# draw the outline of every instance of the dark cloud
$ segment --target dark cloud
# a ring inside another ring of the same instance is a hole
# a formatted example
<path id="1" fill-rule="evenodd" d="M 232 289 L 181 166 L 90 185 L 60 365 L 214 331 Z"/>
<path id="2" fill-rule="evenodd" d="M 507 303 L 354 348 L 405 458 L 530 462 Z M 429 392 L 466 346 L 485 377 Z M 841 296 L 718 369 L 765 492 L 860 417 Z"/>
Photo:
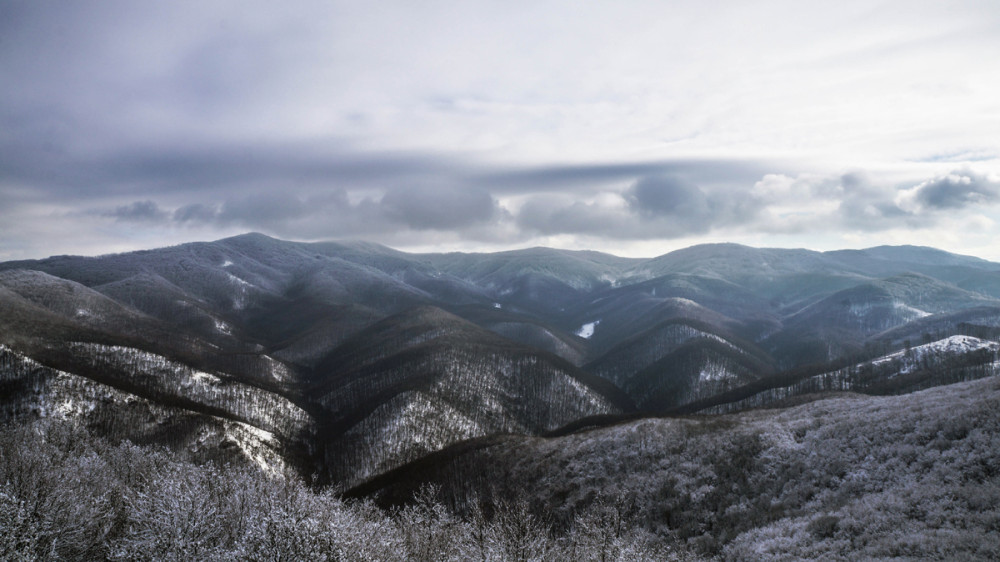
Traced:
<path id="1" fill-rule="evenodd" d="M 695 234 L 702 234 L 718 228 L 745 225 L 757 216 L 761 208 L 761 202 L 741 189 L 703 188 L 685 179 L 672 176 L 657 175 L 638 179 L 631 187 L 619 194 L 607 193 L 591 202 L 569 201 L 559 196 L 539 196 L 531 198 L 522 206 L 517 217 L 519 226 L 543 234 L 588 234 L 623 239 L 675 238 Z"/>
<path id="2" fill-rule="evenodd" d="M 672 176 L 655 176 L 640 179 L 624 194 L 632 211 L 647 221 L 661 225 L 657 231 L 676 236 L 688 233 L 703 233 L 717 227 L 742 225 L 752 220 L 760 210 L 761 203 L 744 189 L 719 189 L 705 190 L 691 182 Z"/>
<path id="3" fill-rule="evenodd" d="M 51 196 L 95 197 L 105 195 L 148 193 L 170 194 L 214 192 L 229 195 L 228 190 L 340 187 L 344 189 L 386 188 L 433 183 L 483 190 L 493 194 L 549 192 L 595 193 L 615 184 L 627 184 L 644 177 L 672 177 L 707 188 L 751 185 L 772 168 L 765 162 L 710 160 L 665 160 L 622 164 L 564 165 L 519 168 L 482 164 L 456 155 L 398 151 L 360 151 L 334 138 L 306 143 L 257 143 L 247 144 L 198 140 L 117 149 L 105 154 L 86 152 L 68 141 L 69 135 L 57 131 L 75 130 L 72 118 L 60 119 L 53 114 L 41 112 L 36 122 L 9 126 L 7 136 L 0 127 L 0 180 L 24 182 Z"/>
<path id="4" fill-rule="evenodd" d="M 958 172 L 917 185 L 912 195 L 924 208 L 939 209 L 956 209 L 976 204 L 991 203 L 997 200 L 1000 195 L 1000 185 L 996 182 L 991 182 L 988 178 L 967 172 Z"/>
<path id="5" fill-rule="evenodd" d="M 485 191 L 472 189 L 395 188 L 380 197 L 365 197 L 353 202 L 344 189 L 334 188 L 303 193 L 295 190 L 275 190 L 230 196 L 217 207 L 200 203 L 185 205 L 175 210 L 172 216 L 175 223 L 187 225 L 213 225 L 219 227 L 235 227 L 272 232 L 291 237 L 350 237 L 415 230 L 459 231 L 498 219 L 502 214 L 496 201 Z"/>
<path id="6" fill-rule="evenodd" d="M 164 222 L 168 219 L 169 215 L 166 211 L 162 210 L 156 203 L 150 200 L 137 201 L 128 205 L 120 206 L 111 211 L 103 213 L 106 216 L 115 218 L 116 221 L 124 222 L 145 223 L 160 223 Z"/>
<path id="7" fill-rule="evenodd" d="M 705 194 L 698 186 L 675 177 L 664 176 L 642 178 L 630 189 L 626 196 L 631 208 L 640 215 L 650 218 L 668 217 L 672 219 L 695 224 L 702 223 L 710 219 L 713 210 Z"/>
<path id="8" fill-rule="evenodd" d="M 271 187 L 305 186 L 374 187 L 398 183 L 414 177 L 455 174 L 460 165 L 447 159 L 427 155 L 392 152 L 363 153 L 336 146 L 329 147 L 317 142 L 312 145 L 205 146 L 189 149 L 167 147 L 151 150 L 121 154 L 105 162 L 91 162 L 90 167 L 110 181 L 155 184 L 177 190 L 233 187 L 244 188 L 248 185 L 267 185 Z"/>
<path id="9" fill-rule="evenodd" d="M 413 188 L 392 190 L 381 199 L 380 206 L 386 216 L 417 230 L 440 230 L 457 229 L 493 219 L 499 212 L 497 203 L 488 192 L 473 187 L 463 188 L 431 188 L 419 187 Z"/>
<path id="10" fill-rule="evenodd" d="M 25 141 L 0 154 L 0 181 L 30 185 L 36 199 L 55 199 L 85 209 L 97 201 L 123 200 L 122 207 L 104 215 L 130 221 L 163 222 L 177 226 L 259 230 L 291 237 L 381 237 L 409 231 L 447 231 L 459 235 L 487 236 L 488 224 L 526 227 L 522 239 L 533 233 L 602 233 L 616 237 L 681 236 L 688 230 L 702 232 L 727 221 L 740 220 L 732 197 L 719 195 L 724 188 L 752 184 L 763 165 L 738 161 L 655 161 L 621 164 L 561 165 L 516 168 L 484 164 L 454 155 L 394 151 L 364 152 L 330 139 L 304 143 L 210 143 L 200 139 L 102 152 L 85 152 L 72 145 L 32 137 L 28 126 Z M 557 195 L 553 200 L 533 195 L 515 218 L 498 205 L 499 196 L 532 193 Z M 631 205 L 607 206 L 607 201 L 588 203 L 572 200 L 585 194 L 618 193 L 627 184 Z M 156 200 L 163 210 L 144 204 Z M 513 236 L 508 227 L 502 236 Z M 662 182 L 676 182 L 674 189 Z"/>
<path id="11" fill-rule="evenodd" d="M 925 181 L 911 187 L 896 187 L 875 185 L 864 173 L 843 174 L 840 183 L 841 189 L 838 216 L 841 224 L 853 228 L 870 231 L 876 231 L 903 226 L 916 229 L 934 226 L 944 213 L 976 205 L 989 204 L 1000 201 L 1000 185 L 986 177 L 967 171 L 957 171 L 950 174 Z"/>
<path id="12" fill-rule="evenodd" d="M 470 180 L 494 190 L 509 192 L 561 191 L 571 189 L 578 193 L 582 188 L 604 187 L 610 183 L 633 182 L 638 178 L 661 176 L 673 177 L 704 186 L 716 186 L 740 184 L 749 185 L 773 169 L 774 164 L 741 160 L 701 159 L 666 159 L 646 162 L 584 164 L 576 165 L 554 165 L 490 171 L 471 175 Z"/>

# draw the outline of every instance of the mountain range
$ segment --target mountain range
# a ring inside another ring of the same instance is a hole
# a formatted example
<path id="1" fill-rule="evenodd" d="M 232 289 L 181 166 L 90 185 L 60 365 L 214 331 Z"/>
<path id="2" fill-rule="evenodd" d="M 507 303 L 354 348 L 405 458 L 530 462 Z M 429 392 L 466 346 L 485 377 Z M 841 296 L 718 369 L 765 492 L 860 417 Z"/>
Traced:
<path id="1" fill-rule="evenodd" d="M 270 471 L 289 469 L 344 489 L 361 486 L 447 450 L 452 455 L 497 436 L 555 436 L 652 417 L 776 406 L 824 391 L 898 394 L 996 373 L 1000 321 L 1000 264 L 928 248 L 903 246 L 827 252 L 754 248 L 733 244 L 695 246 L 650 259 L 623 258 L 596 252 L 536 248 L 487 254 L 410 254 L 367 242 L 301 243 L 248 234 L 222 240 L 97 257 L 64 256 L 0 263 L 0 412 L 6 420 L 30 416 L 68 416 L 117 438 L 170 445 L 196 456 L 252 462 Z"/>

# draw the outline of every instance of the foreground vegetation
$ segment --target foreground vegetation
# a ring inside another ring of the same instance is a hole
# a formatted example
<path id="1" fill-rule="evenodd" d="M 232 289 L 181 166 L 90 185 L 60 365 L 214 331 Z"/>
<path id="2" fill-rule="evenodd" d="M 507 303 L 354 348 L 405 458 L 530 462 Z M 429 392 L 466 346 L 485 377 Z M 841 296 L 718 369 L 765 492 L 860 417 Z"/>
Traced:
<path id="1" fill-rule="evenodd" d="M 331 492 L 314 490 L 292 475 L 268 476 L 252 466 L 196 465 L 174 452 L 122 442 L 115 444 L 64 421 L 43 420 L 0 432 L 0 560 L 342 560 L 346 561 L 441 560 L 639 560 L 688 558 L 644 530 L 609 525 L 612 510 L 596 508 L 579 516 L 569 531 L 555 534 L 542 518 L 528 512 L 525 503 L 507 503 L 485 513 L 477 510 L 459 518 L 432 500 L 433 490 L 427 490 L 409 507 L 385 512 L 365 501 L 343 501 Z"/>
<path id="2" fill-rule="evenodd" d="M 1000 559 L 1000 379 L 993 377 L 900 396 L 874 397 L 844 394 L 779 410 L 759 410 L 735 415 L 641 420 L 554 438 L 502 437 L 467 454 L 409 469 L 406 476 L 376 486 L 358 500 L 307 484 L 294 474 L 269 474 L 251 465 L 193 462 L 190 452 L 111 440 L 83 427 L 76 418 L 58 416 L 14 423 L 0 429 L 0 560 L 604 560 Z"/>
<path id="3" fill-rule="evenodd" d="M 554 438 L 507 437 L 452 455 L 440 454 L 437 462 L 408 467 L 367 486 L 363 493 L 385 505 L 395 504 L 429 482 L 441 486 L 441 497 L 456 503 L 487 488 L 500 498 L 528 498 L 536 511 L 566 522 L 601 498 L 619 498 L 627 527 L 643 529 L 703 556 L 732 560 L 842 560 L 877 559 L 1000 560 L 1000 378 L 992 377 L 898 396 L 833 395 L 785 409 L 757 410 L 738 414 L 638 420 Z"/>

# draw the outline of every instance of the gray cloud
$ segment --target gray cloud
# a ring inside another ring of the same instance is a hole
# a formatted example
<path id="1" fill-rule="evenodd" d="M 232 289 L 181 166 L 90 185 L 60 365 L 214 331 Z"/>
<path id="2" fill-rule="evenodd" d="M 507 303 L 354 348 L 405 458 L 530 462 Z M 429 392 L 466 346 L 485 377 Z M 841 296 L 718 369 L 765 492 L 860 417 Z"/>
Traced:
<path id="1" fill-rule="evenodd" d="M 123 222 L 146 223 L 160 223 L 166 221 L 170 215 L 167 212 L 159 208 L 158 204 L 150 200 L 137 201 L 127 205 L 120 206 L 111 211 L 104 212 L 104 216 L 112 217 L 117 221 Z"/>
<path id="2" fill-rule="evenodd" d="M 912 196 L 924 207 L 935 209 L 956 209 L 976 204 L 991 203 L 997 200 L 1000 195 L 1000 184 L 990 181 L 986 177 L 967 172 L 958 172 L 949 175 L 925 182 L 916 186 Z"/>
<path id="3" fill-rule="evenodd" d="M 317 190 L 271 190 L 228 195 L 222 203 L 217 205 L 197 203 L 180 206 L 169 215 L 175 224 L 186 226 L 234 227 L 271 232 L 290 237 L 332 237 L 376 235 L 380 236 L 407 231 L 448 231 L 457 232 L 495 222 L 504 216 L 496 201 L 485 191 L 474 189 L 394 188 L 380 197 L 365 197 L 352 202 L 346 190 L 336 188 Z M 130 207 L 116 210 L 116 215 L 132 211 Z M 133 214 L 139 214 L 147 205 L 143 204 Z M 158 210 L 158 218 L 168 214 Z"/>
<path id="4" fill-rule="evenodd" d="M 304 201 L 293 194 L 274 192 L 251 195 L 243 198 L 229 199 L 223 205 L 218 215 L 218 221 L 225 223 L 237 223 L 249 226 L 272 227 L 290 221 L 298 220 L 312 214 L 320 213 L 325 206 L 321 206 Z"/>
<path id="5" fill-rule="evenodd" d="M 517 223 L 521 228 L 546 235 L 567 234 L 586 234 L 601 235 L 616 238 L 626 238 L 632 236 L 636 229 L 637 218 L 621 209 L 612 208 L 599 203 L 567 202 L 563 197 L 539 196 L 530 199 L 521 207 L 517 215 Z"/>
<path id="6" fill-rule="evenodd" d="M 836 176 L 771 174 L 752 182 L 726 181 L 734 169 L 744 170 L 742 163 L 712 179 L 710 165 L 702 169 L 686 163 L 688 174 L 636 176 L 622 188 L 625 171 L 670 168 L 677 162 L 649 162 L 642 166 L 598 167 L 591 177 L 594 187 L 581 191 L 559 180 L 545 183 L 534 192 L 522 191 L 511 210 L 500 205 L 499 198 L 510 190 L 498 186 L 497 192 L 475 184 L 474 178 L 500 174 L 485 165 L 462 164 L 444 157 L 347 152 L 324 159 L 313 148 L 297 156 L 288 151 L 238 153 L 230 150 L 203 153 L 198 159 L 169 154 L 149 160 L 135 159 L 127 187 L 68 191 L 61 197 L 86 209 L 89 200 L 127 199 L 118 206 L 93 209 L 89 214 L 119 223 L 195 232 L 256 230 L 287 238 L 314 239 L 351 237 L 398 243 L 451 237 L 467 240 L 514 243 L 538 236 L 587 236 L 618 240 L 673 239 L 716 232 L 759 232 L 803 235 L 846 229 L 873 233 L 900 227 L 923 230 L 939 224 L 945 212 L 1000 201 L 1000 185 L 986 177 L 966 171 L 898 187 L 879 182 L 856 170 Z M 532 167 L 529 175 L 560 178 L 571 167 L 553 166 L 551 175 Z M 249 168 L 230 172 L 226 169 L 241 162 Z M 704 185 L 689 179 L 696 176 L 710 178 Z M 811 206 L 811 201 L 824 202 L 820 208 Z"/>
<path id="7" fill-rule="evenodd" d="M 840 175 L 839 191 L 836 195 L 840 201 L 836 218 L 840 224 L 852 228 L 868 231 L 875 231 L 890 228 L 909 217 L 909 213 L 900 209 L 894 201 L 895 191 L 889 187 L 874 185 L 866 173 L 855 171 Z"/>
<path id="8" fill-rule="evenodd" d="M 1000 184 L 984 176 L 965 171 L 902 187 L 877 181 L 865 172 L 856 170 L 838 175 L 767 176 L 750 190 L 738 184 L 701 186 L 684 177 L 663 175 L 641 177 L 619 194 L 620 200 L 597 198 L 589 202 L 571 200 L 564 196 L 540 195 L 529 198 L 522 206 L 517 217 L 518 226 L 528 231 L 546 235 L 565 234 L 584 234 L 620 239 L 677 238 L 722 230 L 806 235 L 847 229 L 874 233 L 902 227 L 915 230 L 932 228 L 944 221 L 947 212 L 1000 201 Z"/>
<path id="9" fill-rule="evenodd" d="M 418 187 L 414 188 L 392 190 L 383 197 L 379 204 L 386 216 L 417 230 L 433 229 L 437 230 L 458 229 L 495 218 L 498 214 L 499 210 L 496 202 L 488 192 L 472 187 L 464 188 L 438 188 Z"/>
<path id="10" fill-rule="evenodd" d="M 991 204 L 1000 201 L 1000 184 L 985 176 L 966 171 L 956 171 L 949 174 L 931 179 L 909 187 L 897 187 L 873 184 L 865 174 L 856 172 L 842 175 L 840 185 L 838 217 L 842 225 L 868 231 L 878 231 L 901 226 L 912 228 L 927 228 L 935 225 L 945 212 L 953 212 L 968 207 Z"/>
<path id="11" fill-rule="evenodd" d="M 702 232 L 724 222 L 737 220 L 736 198 L 722 195 L 723 190 L 752 183 L 766 164 L 741 161 L 666 160 L 615 164 L 533 166 L 521 168 L 480 163 L 455 155 L 392 151 L 359 151 L 335 139 L 293 144 L 213 144 L 198 140 L 182 145 L 173 143 L 101 153 L 87 153 L 71 146 L 50 146 L 38 138 L 11 152 L 0 151 L 0 181 L 30 184 L 35 198 L 60 200 L 79 208 L 93 208 L 95 202 L 119 199 L 124 203 L 102 215 L 134 221 L 163 222 L 177 226 L 260 230 L 290 237 L 386 237 L 409 231 L 451 232 L 460 236 L 489 237 L 491 224 L 497 237 L 525 239 L 535 233 L 601 233 L 620 238 L 684 235 L 686 229 Z M 653 185 L 664 178 L 692 188 L 688 196 L 705 200 L 700 208 L 681 208 L 671 216 Z M 585 193 L 619 192 L 622 185 L 631 184 L 632 207 L 624 209 L 571 201 Z M 555 194 L 554 200 L 534 195 L 515 218 L 499 206 L 498 198 L 506 194 Z M 528 229 L 520 234 L 510 231 L 511 225 Z"/>
<path id="12" fill-rule="evenodd" d="M 642 178 L 629 190 L 626 197 L 632 209 L 646 218 L 668 218 L 681 221 L 690 226 L 701 224 L 710 219 L 715 210 L 704 192 L 696 185 L 674 177 L 664 176 Z"/>
<path id="13" fill-rule="evenodd" d="M 777 164 L 768 162 L 731 159 L 665 159 L 643 162 L 582 164 L 574 165 L 554 165 L 491 170 L 470 175 L 469 179 L 492 190 L 517 193 L 524 192 L 573 190 L 577 192 L 589 188 L 601 188 L 615 182 L 634 182 L 638 178 L 662 176 L 676 178 L 703 186 L 720 186 L 738 184 L 751 184 L 765 174 L 772 171 Z M 787 168 L 786 164 L 777 166 Z"/>
<path id="14" fill-rule="evenodd" d="M 693 183 L 672 176 L 656 176 L 639 179 L 625 194 L 631 210 L 647 221 L 661 225 L 657 232 L 679 236 L 685 233 L 704 233 L 721 226 L 737 226 L 752 221 L 760 210 L 761 202 L 744 188 L 728 188 L 704 189 Z"/>
<path id="15" fill-rule="evenodd" d="M 120 151 L 106 158 L 95 158 L 64 152 L 57 154 L 41 151 L 20 151 L 17 179 L 34 183 L 54 193 L 83 190 L 90 194 L 155 189 L 171 193 L 262 186 L 274 188 L 276 184 L 304 186 L 337 183 L 342 187 L 362 188 L 400 182 L 413 177 L 461 173 L 462 164 L 442 157 L 394 152 L 365 153 L 344 148 L 334 142 L 319 142 L 307 145 L 201 145 L 187 148 L 168 145 L 145 149 Z M 75 170 L 72 174 L 54 176 L 49 170 L 50 165 L 59 170 Z"/>
<path id="16" fill-rule="evenodd" d="M 175 222 L 183 224 L 188 223 L 196 224 L 211 223 L 216 219 L 218 211 L 213 207 L 207 205 L 195 203 L 183 206 L 175 210 L 172 217 Z"/>
<path id="17" fill-rule="evenodd" d="M 380 211 L 376 202 L 366 199 L 354 204 L 349 201 L 347 193 L 339 188 L 304 195 L 300 193 L 275 191 L 230 196 L 222 205 L 214 220 L 218 226 L 227 227 L 235 226 L 251 230 L 265 231 L 292 238 L 312 238 L 354 236 L 365 236 L 382 230 L 402 227 L 388 222 Z"/>
<path id="18" fill-rule="evenodd" d="M 592 202 L 568 201 L 564 198 L 549 196 L 539 196 L 529 199 L 520 210 L 517 220 L 520 226 L 544 234 L 591 234 L 623 239 L 675 238 L 689 235 L 706 233 L 718 228 L 744 225 L 755 219 L 763 203 L 743 189 L 703 188 L 687 180 L 673 176 L 656 175 L 640 178 L 616 197 L 599 198 Z"/>

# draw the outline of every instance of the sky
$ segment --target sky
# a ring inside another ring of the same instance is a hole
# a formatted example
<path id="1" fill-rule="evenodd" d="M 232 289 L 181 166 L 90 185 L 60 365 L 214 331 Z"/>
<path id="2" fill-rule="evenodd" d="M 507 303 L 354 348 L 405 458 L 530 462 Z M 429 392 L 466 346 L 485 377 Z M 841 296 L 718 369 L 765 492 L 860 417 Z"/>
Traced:
<path id="1" fill-rule="evenodd" d="M 290 240 L 365 239 L 409 251 L 489 251 L 534 246 L 600 250 L 626 256 L 653 256 L 698 243 L 717 242 L 824 250 L 903 244 L 926 245 L 1000 261 L 1000 6 L 995 0 L 905 1 L 550 1 L 173 1 L 169 2 L 0 0 L 0 261 L 66 254 L 94 255 L 222 238 L 251 230 Z"/>

